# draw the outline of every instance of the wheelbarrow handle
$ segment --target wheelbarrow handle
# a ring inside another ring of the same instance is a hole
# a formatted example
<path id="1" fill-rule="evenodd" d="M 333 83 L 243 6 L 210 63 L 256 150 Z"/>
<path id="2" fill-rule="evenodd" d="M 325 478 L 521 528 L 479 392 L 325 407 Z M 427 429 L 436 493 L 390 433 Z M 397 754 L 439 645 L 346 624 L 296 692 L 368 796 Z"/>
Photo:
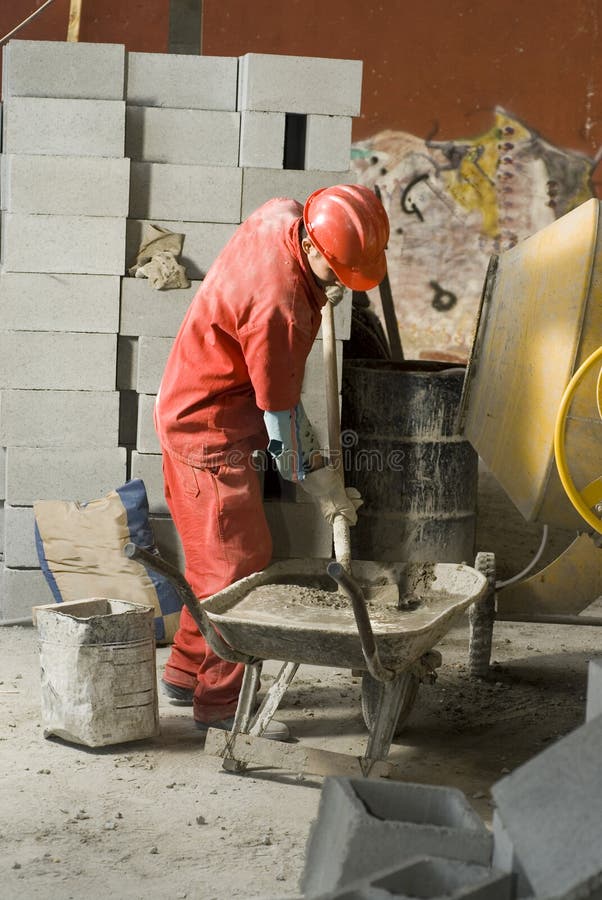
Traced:
<path id="1" fill-rule="evenodd" d="M 231 648 L 223 639 L 215 629 L 202 605 L 179 570 L 166 561 L 160 556 L 140 547 L 132 542 L 128 542 L 123 549 L 123 553 L 127 557 L 138 561 L 147 568 L 158 572 L 165 576 L 174 586 L 183 605 L 187 608 L 204 638 L 213 651 L 223 659 L 231 662 L 248 664 L 254 662 L 254 659 Z"/>
<path id="2" fill-rule="evenodd" d="M 373 678 L 382 682 L 391 681 L 395 676 L 395 672 L 382 665 L 375 640 L 363 592 L 360 586 L 340 562 L 333 561 L 328 564 L 327 569 L 328 573 L 348 597 L 351 602 L 357 626 L 363 653 L 368 669 Z"/>

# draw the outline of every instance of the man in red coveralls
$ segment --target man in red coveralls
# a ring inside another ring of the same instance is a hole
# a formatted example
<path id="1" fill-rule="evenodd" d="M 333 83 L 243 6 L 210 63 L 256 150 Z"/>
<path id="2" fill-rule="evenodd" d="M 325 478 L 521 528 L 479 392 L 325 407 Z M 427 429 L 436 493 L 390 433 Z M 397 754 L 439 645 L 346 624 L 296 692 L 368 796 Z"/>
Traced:
<path id="1" fill-rule="evenodd" d="M 197 597 L 204 598 L 270 564 L 272 545 L 252 453 L 267 446 L 284 478 L 297 481 L 315 498 L 329 523 L 339 514 L 355 525 L 357 504 L 347 496 L 339 473 L 325 463 L 317 447 L 300 402 L 305 363 L 321 323 L 321 311 L 329 293 L 342 293 L 342 286 L 365 291 L 379 284 L 385 274 L 389 222 L 383 207 L 372 191 L 359 185 L 340 185 L 313 192 L 303 207 L 292 199 L 273 199 L 258 209 L 240 226 L 210 268 L 185 317 L 166 364 L 155 407 L 155 424 L 162 448 L 165 497 L 182 542 L 186 561 L 185 575 Z M 205 732 L 209 726 L 231 728 L 245 667 L 219 659 L 207 645 L 187 609 L 183 608 L 161 687 L 174 702 L 192 704 L 196 726 Z M 286 739 L 289 732 L 284 724 L 272 721 L 263 737 Z"/>

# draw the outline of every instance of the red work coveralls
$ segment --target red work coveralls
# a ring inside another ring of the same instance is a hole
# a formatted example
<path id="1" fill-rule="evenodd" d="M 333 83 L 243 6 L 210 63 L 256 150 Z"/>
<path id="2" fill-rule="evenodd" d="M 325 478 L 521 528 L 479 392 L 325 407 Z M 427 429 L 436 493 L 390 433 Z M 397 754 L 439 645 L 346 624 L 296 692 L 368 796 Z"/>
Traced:
<path id="1" fill-rule="evenodd" d="M 268 446 L 262 411 L 290 410 L 299 402 L 306 360 L 321 323 L 320 311 L 327 298 L 316 282 L 300 244 L 301 205 L 292 200 L 274 199 L 259 208 L 242 224 L 211 266 L 185 317 L 168 358 L 155 407 L 155 422 L 163 453 L 165 497 L 185 551 L 185 576 L 200 600 L 269 564 L 273 546 L 263 510 L 258 476 L 252 465 L 251 452 Z M 234 714 L 245 667 L 219 659 L 206 644 L 187 609 L 183 608 L 164 676 L 167 682 L 194 689 L 194 719 L 208 723 Z"/>

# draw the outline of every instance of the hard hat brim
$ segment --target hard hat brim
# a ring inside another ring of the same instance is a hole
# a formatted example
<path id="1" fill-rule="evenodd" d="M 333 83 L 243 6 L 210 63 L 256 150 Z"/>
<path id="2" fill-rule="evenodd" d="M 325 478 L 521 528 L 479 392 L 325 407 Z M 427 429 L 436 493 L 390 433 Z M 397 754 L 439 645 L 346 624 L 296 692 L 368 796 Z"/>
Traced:
<path id="1" fill-rule="evenodd" d="M 387 270 L 387 265 L 386 256 L 383 250 L 379 258 L 369 265 L 363 266 L 361 270 L 349 268 L 335 260 L 329 260 L 329 264 L 339 279 L 347 288 L 357 291 L 367 291 L 379 285 L 385 277 Z"/>

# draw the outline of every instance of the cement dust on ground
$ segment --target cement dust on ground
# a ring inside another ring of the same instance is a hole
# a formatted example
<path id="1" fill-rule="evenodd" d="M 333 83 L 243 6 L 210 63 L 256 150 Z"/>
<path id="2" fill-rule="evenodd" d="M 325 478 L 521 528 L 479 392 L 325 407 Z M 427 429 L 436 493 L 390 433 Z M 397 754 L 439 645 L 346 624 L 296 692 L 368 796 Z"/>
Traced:
<path id="1" fill-rule="evenodd" d="M 161 736 L 155 739 L 93 750 L 43 738 L 40 720 L 37 634 L 33 628 L 0 628 L 0 771 L 0 893 L 8 900 L 87 900 L 91 898 L 221 900 L 236 898 L 276 900 L 298 896 L 307 835 L 318 808 L 322 779 L 293 772 L 252 770 L 242 777 L 225 773 L 217 759 L 203 755 L 204 737 L 193 729 L 190 708 L 175 707 L 160 698 Z M 485 682 L 470 679 L 467 672 L 467 620 L 465 616 L 438 646 L 444 658 L 436 684 L 422 686 L 405 730 L 389 754 L 404 780 L 459 787 L 488 824 L 491 818 L 490 785 L 584 721 L 587 661 L 601 651 L 597 628 L 496 623 L 491 678 Z M 347 670 L 302 666 L 286 694 L 278 714 L 303 744 L 358 756 L 363 753 L 366 737 L 360 710 L 360 681 Z M 264 687 L 279 669 L 272 661 L 264 669 Z M 167 648 L 157 650 L 159 672 L 168 656 Z"/>

